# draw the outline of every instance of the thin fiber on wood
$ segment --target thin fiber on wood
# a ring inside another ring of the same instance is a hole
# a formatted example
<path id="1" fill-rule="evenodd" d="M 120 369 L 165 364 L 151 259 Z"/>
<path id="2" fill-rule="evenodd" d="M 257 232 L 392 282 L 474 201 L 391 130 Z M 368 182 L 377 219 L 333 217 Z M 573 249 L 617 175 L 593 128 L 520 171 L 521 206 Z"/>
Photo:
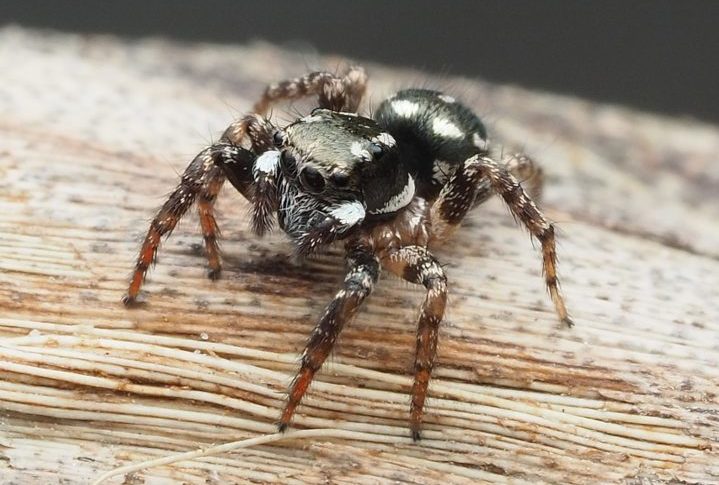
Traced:
<path id="1" fill-rule="evenodd" d="M 423 293 L 389 276 L 383 278 L 361 315 L 342 333 L 339 348 L 321 372 L 298 411 L 293 429 L 337 429 L 192 459 L 112 477 L 106 483 L 480 483 L 719 483 L 719 203 L 719 128 L 691 121 L 656 117 L 622 108 L 465 79 L 435 79 L 419 73 L 368 64 L 372 106 L 395 89 L 418 83 L 440 87 L 463 99 L 487 120 L 494 144 L 525 150 L 542 162 L 548 177 L 542 206 L 559 227 L 560 276 L 577 327 L 564 329 L 557 320 L 541 276 L 540 254 L 498 199 L 483 205 L 437 256 L 446 263 L 451 295 L 421 443 L 412 444 L 407 427 L 416 312 Z M 322 67 L 334 69 L 344 60 L 293 54 L 262 43 L 244 47 L 175 44 L 159 40 L 127 41 L 5 28 L 0 35 L 0 484 L 90 483 L 112 468 L 272 433 L 306 338 L 343 277 L 339 249 L 305 262 L 294 260 L 289 242 L 279 234 L 257 240 L 248 229 L 248 204 L 228 186 L 219 198 L 225 269 L 219 282 L 208 281 L 196 216 L 182 222 L 160 249 L 159 262 L 146 282 L 147 305 L 128 311 L 119 302 L 148 221 L 191 158 L 234 118 L 248 110 L 265 84 Z M 274 114 L 287 122 L 304 104 Z"/>

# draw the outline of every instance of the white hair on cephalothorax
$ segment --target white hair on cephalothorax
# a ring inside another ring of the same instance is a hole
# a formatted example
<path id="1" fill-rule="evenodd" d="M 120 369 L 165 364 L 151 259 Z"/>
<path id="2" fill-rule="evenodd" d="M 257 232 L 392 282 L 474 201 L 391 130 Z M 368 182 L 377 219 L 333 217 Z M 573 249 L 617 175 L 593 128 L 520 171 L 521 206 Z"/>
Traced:
<path id="1" fill-rule="evenodd" d="M 371 155 L 361 142 L 356 141 L 351 144 L 350 148 L 350 152 L 355 156 L 363 160 L 369 160 L 372 158 Z"/>
<path id="2" fill-rule="evenodd" d="M 381 132 L 381 133 L 372 139 L 372 141 L 374 141 L 390 147 L 394 146 L 396 143 L 396 141 L 392 135 L 386 132 Z"/>
<path id="3" fill-rule="evenodd" d="M 443 101 L 450 104 L 456 102 L 456 100 L 454 97 L 444 94 L 440 94 L 439 96 L 438 94 L 438 98 Z"/>
<path id="4" fill-rule="evenodd" d="M 323 121 L 325 120 L 325 118 L 319 115 L 310 115 L 305 117 L 301 118 L 301 122 L 306 123 L 311 123 Z"/>

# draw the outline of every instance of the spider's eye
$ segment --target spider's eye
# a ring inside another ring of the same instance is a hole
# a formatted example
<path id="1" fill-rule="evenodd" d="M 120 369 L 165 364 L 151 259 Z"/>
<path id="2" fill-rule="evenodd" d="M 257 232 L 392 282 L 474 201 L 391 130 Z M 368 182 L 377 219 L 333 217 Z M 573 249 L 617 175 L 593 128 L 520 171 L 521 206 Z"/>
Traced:
<path id="1" fill-rule="evenodd" d="M 331 176 L 331 180 L 334 186 L 338 188 L 348 188 L 350 181 L 350 177 L 348 174 L 341 172 L 334 172 Z"/>
<path id="2" fill-rule="evenodd" d="M 273 141 L 276 147 L 281 147 L 285 144 L 286 140 L 286 136 L 282 131 L 278 130 L 273 135 Z"/>
<path id="3" fill-rule="evenodd" d="M 318 193 L 322 192 L 325 186 L 325 180 L 321 173 L 315 168 L 311 166 L 307 166 L 300 171 L 299 180 L 303 187 L 309 192 L 314 193 Z"/>
<path id="4" fill-rule="evenodd" d="M 292 153 L 288 150 L 284 150 L 281 154 L 280 159 L 280 164 L 282 168 L 283 173 L 288 176 L 293 177 L 296 175 L 296 170 L 297 168 L 296 163 L 296 159 Z"/>

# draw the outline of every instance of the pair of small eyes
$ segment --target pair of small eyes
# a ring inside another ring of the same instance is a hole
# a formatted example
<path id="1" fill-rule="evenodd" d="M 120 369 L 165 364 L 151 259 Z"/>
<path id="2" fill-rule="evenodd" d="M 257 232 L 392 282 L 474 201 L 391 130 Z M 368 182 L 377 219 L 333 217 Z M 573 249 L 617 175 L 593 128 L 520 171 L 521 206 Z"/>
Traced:
<path id="1" fill-rule="evenodd" d="M 323 192 L 327 184 L 325 176 L 315 167 L 308 164 L 299 173 L 298 178 L 304 189 L 312 193 L 319 193 Z M 282 151 L 280 160 L 283 168 L 283 172 L 287 174 L 295 174 L 297 169 L 297 160 L 289 150 L 286 149 Z M 328 177 L 334 187 L 342 189 L 348 187 L 350 183 L 350 176 L 341 172 L 334 172 Z M 283 146 L 285 142 L 284 135 L 279 131 L 274 134 L 274 141 L 277 147 Z"/>

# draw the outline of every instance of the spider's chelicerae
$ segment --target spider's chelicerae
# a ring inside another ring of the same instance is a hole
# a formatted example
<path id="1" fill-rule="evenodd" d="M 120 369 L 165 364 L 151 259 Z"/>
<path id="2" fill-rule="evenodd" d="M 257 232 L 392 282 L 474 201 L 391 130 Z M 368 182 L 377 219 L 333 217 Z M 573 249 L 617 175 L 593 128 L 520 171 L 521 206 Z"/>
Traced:
<path id="1" fill-rule="evenodd" d="M 179 184 L 152 221 L 140 251 L 124 303 L 135 303 L 148 266 L 152 263 L 163 235 L 169 234 L 186 211 L 196 201 L 209 264 L 209 278 L 218 278 L 221 266 L 213 204 L 226 178 L 252 205 L 252 228 L 260 236 L 273 227 L 275 218 L 295 244 L 299 254 L 307 255 L 335 241 L 344 241 L 348 270 L 342 287 L 325 310 L 310 337 L 280 419 L 280 429 L 285 430 L 313 378 L 327 358 L 343 326 L 352 319 L 378 279 L 381 267 L 412 283 L 423 285 L 427 291 L 419 314 L 409 423 L 414 440 L 419 438 L 425 400 L 436 353 L 439 324 L 443 317 L 447 296 L 447 280 L 443 268 L 428 248 L 441 244 L 458 227 L 468 211 L 496 193 L 502 197 L 516 217 L 541 243 L 546 284 L 561 321 L 571 324 L 557 281 L 554 229 L 516 178 L 526 180 L 530 193 L 538 194 L 542 174 L 529 157 L 517 154 L 499 161 L 490 156 L 485 127 L 475 114 L 447 94 L 423 89 L 402 90 L 380 104 L 372 119 L 356 114 L 366 88 L 367 75 L 361 67 L 350 67 L 343 76 L 317 72 L 268 86 L 252 113 L 229 125 L 219 141 L 201 151 L 186 169 Z M 274 103 L 316 95 L 319 105 L 310 114 L 283 127 L 274 126 L 264 115 Z"/>

